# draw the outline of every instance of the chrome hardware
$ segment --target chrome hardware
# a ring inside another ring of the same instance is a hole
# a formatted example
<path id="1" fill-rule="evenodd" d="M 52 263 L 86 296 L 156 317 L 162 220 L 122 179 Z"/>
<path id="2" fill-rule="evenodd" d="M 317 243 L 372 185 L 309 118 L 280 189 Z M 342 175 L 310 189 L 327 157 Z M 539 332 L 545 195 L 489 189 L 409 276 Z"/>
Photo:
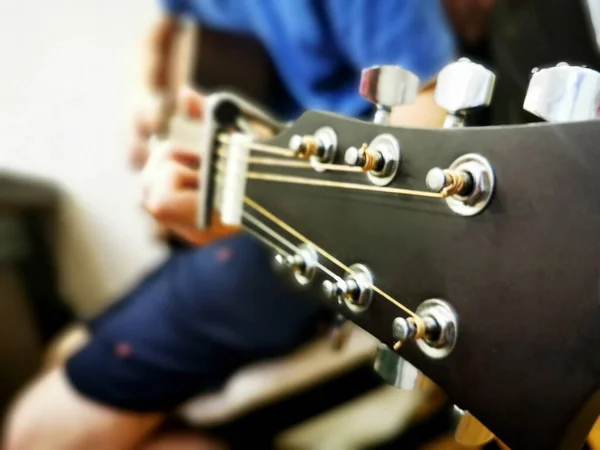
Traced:
<path id="1" fill-rule="evenodd" d="M 344 278 L 346 288 L 343 294 L 343 299 L 347 307 L 354 312 L 361 312 L 365 310 L 369 307 L 372 300 L 372 286 L 374 282 L 373 276 L 369 269 L 364 264 L 355 264 L 349 267 L 353 274 L 347 274 Z"/>
<path id="2" fill-rule="evenodd" d="M 371 183 L 375 185 L 384 186 L 390 183 L 395 177 L 398 171 L 401 160 L 401 152 L 399 142 L 390 134 L 382 134 L 373 139 L 370 144 L 364 145 L 359 149 L 351 147 L 347 150 L 344 156 L 346 164 L 353 166 L 362 167 Z"/>
<path id="3" fill-rule="evenodd" d="M 473 180 L 471 175 L 467 172 L 446 170 L 439 168 L 433 168 L 428 173 L 426 177 L 426 185 L 431 191 L 441 193 L 446 197 L 452 195 L 467 196 L 473 191 Z"/>
<path id="4" fill-rule="evenodd" d="M 329 127 L 322 127 L 316 131 L 313 135 L 293 135 L 290 139 L 288 146 L 294 153 L 297 157 L 302 158 L 309 159 L 314 169 L 320 172 L 326 171 L 320 164 L 331 163 L 334 159 L 337 148 L 337 136 L 334 130 Z"/>
<path id="5" fill-rule="evenodd" d="M 429 189 L 435 192 L 440 192 L 444 194 L 447 205 L 456 213 L 463 216 L 472 216 L 478 214 L 486 208 L 492 197 L 495 185 L 495 174 L 487 159 L 477 154 L 466 154 L 455 160 L 448 169 L 433 168 L 427 173 L 426 184 Z"/>
<path id="6" fill-rule="evenodd" d="M 380 171 L 384 169 L 386 162 L 382 154 L 378 151 L 371 151 L 366 144 L 364 144 L 359 150 L 355 147 L 348 148 L 344 156 L 345 163 L 350 166 L 360 167 L 364 172 L 375 171 Z"/>
<path id="7" fill-rule="evenodd" d="M 392 334 L 394 338 L 398 341 L 404 342 L 409 339 L 415 330 L 411 328 L 410 324 L 406 319 L 398 317 L 399 318 L 394 319 L 392 326 Z"/>
<path id="8" fill-rule="evenodd" d="M 454 310 L 447 302 L 437 299 L 431 299 L 422 303 L 416 311 L 417 316 L 422 320 L 425 327 L 424 337 L 416 340 L 417 346 L 428 356 L 432 358 L 438 359 L 446 357 L 454 348 L 456 341 L 458 329 L 458 319 Z M 409 340 L 415 339 L 418 331 L 413 318 L 396 317 L 392 324 L 392 335 L 396 342 L 393 350 L 397 350 L 401 345 Z"/>
<path id="9" fill-rule="evenodd" d="M 373 66 L 362 71 L 359 93 L 368 101 L 376 105 L 377 109 L 373 122 L 385 125 L 389 124 L 390 115 L 392 107 L 413 102 L 417 95 L 419 88 L 419 78 L 411 72 L 396 66 L 389 65 Z"/>
<path id="10" fill-rule="evenodd" d="M 422 303 L 416 310 L 416 314 L 424 320 L 428 331 L 425 338 L 417 340 L 417 344 L 422 351 L 431 358 L 440 359 L 449 355 L 454 348 L 456 343 L 458 332 L 458 318 L 456 313 L 452 307 L 445 301 L 440 299 L 429 299 Z M 437 326 L 431 327 L 430 320 L 435 322 Z"/>
<path id="11" fill-rule="evenodd" d="M 441 192 L 447 185 L 448 181 L 443 169 L 437 168 L 432 168 L 428 173 L 426 177 L 426 184 L 429 189 L 434 192 Z"/>
<path id="12" fill-rule="evenodd" d="M 495 437 L 494 434 L 469 412 L 463 410 L 457 406 L 454 406 L 452 413 L 452 420 L 454 427 L 454 435 L 455 439 L 459 444 L 476 447 L 482 446 L 490 442 Z"/>
<path id="13" fill-rule="evenodd" d="M 600 3 L 596 0 L 585 0 L 586 6 L 586 14 L 588 18 L 594 32 L 594 38 L 597 48 L 600 49 Z"/>
<path id="14" fill-rule="evenodd" d="M 436 103 L 448 112 L 444 125 L 445 128 L 464 127 L 465 118 L 470 110 L 488 106 L 491 100 L 495 83 L 495 74 L 483 66 L 473 62 L 466 58 L 462 58 L 457 61 L 446 66 L 438 75 L 434 98 Z"/>
<path id="15" fill-rule="evenodd" d="M 297 282 L 301 285 L 306 285 L 311 282 L 315 274 L 318 262 L 318 253 L 313 247 L 307 244 L 303 244 L 298 247 L 298 252 L 293 255 L 286 255 L 276 254 L 274 260 L 278 271 L 282 271 L 283 268 L 292 272 Z"/>
<path id="16" fill-rule="evenodd" d="M 346 305 L 352 312 L 359 313 L 365 311 L 370 305 L 372 298 L 372 294 L 373 276 L 367 267 L 361 264 L 355 264 L 349 267 L 352 273 L 345 276 L 343 280 L 335 282 L 328 280 L 324 281 L 322 287 L 325 296 L 332 299 L 337 297 L 338 303 Z"/>
<path id="17" fill-rule="evenodd" d="M 343 282 L 337 281 L 339 282 L 334 282 L 330 280 L 325 280 L 322 284 L 322 289 L 323 293 L 326 298 L 331 299 L 337 298 L 340 305 L 342 302 L 341 298 L 340 298 L 344 291 L 345 286 Z"/>
<path id="18" fill-rule="evenodd" d="M 396 317 L 392 324 L 392 335 L 397 342 L 394 346 L 394 350 L 398 350 L 402 344 L 409 340 L 416 338 L 417 332 L 417 327 L 413 318 Z M 425 327 L 425 334 L 426 338 L 434 338 L 439 332 L 439 326 L 434 318 L 427 316 L 420 318 L 423 320 Z"/>
<path id="19" fill-rule="evenodd" d="M 565 63 L 561 63 L 557 66 L 533 71 L 523 106 L 525 110 L 549 122 L 564 122 L 594 119 L 600 117 L 600 73 L 585 67 L 571 66 Z"/>

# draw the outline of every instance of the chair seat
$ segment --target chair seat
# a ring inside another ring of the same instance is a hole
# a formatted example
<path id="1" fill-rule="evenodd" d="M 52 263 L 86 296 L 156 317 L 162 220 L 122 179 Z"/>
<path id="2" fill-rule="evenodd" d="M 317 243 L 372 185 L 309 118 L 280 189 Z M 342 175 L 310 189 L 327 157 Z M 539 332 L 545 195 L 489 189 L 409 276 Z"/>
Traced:
<path id="1" fill-rule="evenodd" d="M 195 398 L 183 405 L 179 411 L 180 417 L 190 424 L 197 426 L 214 426 L 231 421 L 253 410 L 273 403 L 324 382 L 351 370 L 373 358 L 379 341 L 355 326 L 346 345 L 342 350 L 336 351 L 332 349 L 331 342 L 325 338 L 320 338 L 307 344 L 290 355 L 274 360 L 262 362 L 245 367 L 232 376 L 221 390 Z"/>

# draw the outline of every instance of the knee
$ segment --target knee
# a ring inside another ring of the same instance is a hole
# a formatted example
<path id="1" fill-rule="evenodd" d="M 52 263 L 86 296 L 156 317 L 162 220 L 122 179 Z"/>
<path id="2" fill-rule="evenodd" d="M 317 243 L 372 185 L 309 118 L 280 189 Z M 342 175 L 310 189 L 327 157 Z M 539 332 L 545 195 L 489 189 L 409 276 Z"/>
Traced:
<path id="1" fill-rule="evenodd" d="M 47 449 L 78 450 L 82 449 L 93 450 L 117 450 L 134 448 L 162 421 L 163 415 L 158 413 L 139 414 L 117 410 L 105 405 L 89 400 L 73 389 L 67 376 L 62 368 L 56 368 L 43 376 L 29 387 L 17 400 L 9 413 L 4 432 L 5 440 L 3 450 L 30 450 Z"/>
<path id="2" fill-rule="evenodd" d="M 21 401 L 17 401 L 9 413 L 5 425 L 3 432 L 4 439 L 2 450 L 33 450 L 41 446 L 36 428 L 27 420 L 26 413 L 24 413 Z"/>
<path id="3" fill-rule="evenodd" d="M 62 392 L 62 386 L 55 384 L 59 368 L 43 375 L 28 386 L 16 397 L 7 414 L 3 432 L 4 441 L 0 447 L 4 450 L 35 450 L 45 448 L 59 448 L 63 449 L 82 448 L 72 446 L 74 433 L 64 432 L 69 430 L 68 422 L 64 422 L 64 406 L 60 403 L 64 403 L 65 397 Z M 80 437 L 81 433 L 78 429 L 75 437 Z M 76 417 L 70 421 L 76 421 Z"/>

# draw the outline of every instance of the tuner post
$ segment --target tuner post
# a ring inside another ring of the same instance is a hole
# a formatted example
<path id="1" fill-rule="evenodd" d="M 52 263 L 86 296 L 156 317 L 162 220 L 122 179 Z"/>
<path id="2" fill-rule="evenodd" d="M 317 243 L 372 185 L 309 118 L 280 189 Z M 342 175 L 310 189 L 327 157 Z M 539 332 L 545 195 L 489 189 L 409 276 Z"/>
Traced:
<path id="1" fill-rule="evenodd" d="M 317 141 L 313 135 L 306 135 L 302 136 L 297 134 L 292 136 L 289 142 L 289 147 L 294 153 L 295 157 L 307 159 L 313 156 L 321 159 L 325 154 L 325 149 L 323 145 Z"/>
<path id="2" fill-rule="evenodd" d="M 488 160 L 479 154 L 467 154 L 457 158 L 446 170 L 438 167 L 433 168 L 427 173 L 425 181 L 427 188 L 432 191 L 441 194 L 452 211 L 463 216 L 473 216 L 484 210 L 491 201 L 495 185 L 495 175 L 492 167 Z"/>
<path id="3" fill-rule="evenodd" d="M 292 273 L 299 285 L 307 285 L 314 277 L 318 263 L 318 254 L 314 248 L 308 244 L 304 244 L 300 246 L 299 245 L 297 253 L 290 255 L 283 255 L 278 253 L 274 257 L 274 261 L 276 269 L 279 272 L 287 271 Z"/>
<path id="4" fill-rule="evenodd" d="M 433 317 L 429 316 L 423 317 L 413 317 L 405 318 L 399 317 L 395 318 L 392 324 L 392 334 L 396 342 L 394 345 L 394 350 L 398 350 L 402 344 L 409 340 L 423 339 L 434 339 L 439 333 L 439 325 Z"/>
<path id="5" fill-rule="evenodd" d="M 359 167 L 365 172 L 374 171 L 378 172 L 384 169 L 386 162 L 384 157 L 380 151 L 373 151 L 369 149 L 367 144 L 363 144 L 359 149 L 352 147 L 348 148 L 344 157 L 345 163 L 350 166 Z"/>
<path id="6" fill-rule="evenodd" d="M 295 157 L 310 160 L 315 170 L 322 172 L 324 169 L 319 165 L 327 163 L 331 163 L 334 159 L 337 148 L 337 136 L 334 130 L 329 127 L 321 127 L 312 135 L 304 135 L 296 134 L 291 137 L 288 144 L 288 148 L 292 151 Z"/>
<path id="7" fill-rule="evenodd" d="M 472 175 L 465 171 L 436 168 L 432 168 L 428 173 L 426 177 L 426 186 L 433 192 L 441 193 L 445 197 L 457 195 L 460 196 L 467 196 L 472 192 L 474 184 Z"/>
<path id="8" fill-rule="evenodd" d="M 325 280 L 322 285 L 322 290 L 325 297 L 330 298 L 334 298 L 339 297 L 343 295 L 345 291 L 345 283 L 338 281 L 339 282 L 334 282 L 330 280 Z"/>
<path id="9" fill-rule="evenodd" d="M 348 148 L 344 155 L 344 161 L 348 166 L 355 167 L 359 167 L 362 171 L 366 173 L 368 179 L 373 185 L 384 186 L 390 183 L 395 177 L 399 169 L 401 158 L 400 144 L 393 135 L 385 133 L 374 138 L 369 144 L 363 143 L 360 148 L 352 147 Z"/>
<path id="10" fill-rule="evenodd" d="M 325 296 L 330 299 L 337 299 L 339 304 L 345 304 L 347 308 L 354 312 L 359 313 L 365 311 L 370 305 L 372 297 L 373 276 L 368 268 L 362 264 L 355 264 L 349 267 L 351 272 L 342 279 L 335 281 L 325 280 L 322 285 L 322 289 Z"/>
<path id="11" fill-rule="evenodd" d="M 483 66 L 473 62 L 466 58 L 462 58 L 448 65 L 439 73 L 434 96 L 435 102 L 448 112 L 444 124 L 444 128 L 455 128 L 464 126 L 467 115 L 473 110 L 483 107 L 487 107 L 491 103 L 495 82 L 495 74 Z"/>
<path id="12" fill-rule="evenodd" d="M 416 316 L 407 318 L 401 317 L 395 318 L 392 324 L 392 336 L 396 341 L 393 347 L 397 352 L 403 344 L 411 340 L 415 341 L 421 350 L 428 356 L 435 359 L 444 358 L 452 351 L 456 343 L 458 328 L 458 318 L 455 311 L 446 301 L 439 299 L 430 299 L 422 303 L 416 311 Z"/>

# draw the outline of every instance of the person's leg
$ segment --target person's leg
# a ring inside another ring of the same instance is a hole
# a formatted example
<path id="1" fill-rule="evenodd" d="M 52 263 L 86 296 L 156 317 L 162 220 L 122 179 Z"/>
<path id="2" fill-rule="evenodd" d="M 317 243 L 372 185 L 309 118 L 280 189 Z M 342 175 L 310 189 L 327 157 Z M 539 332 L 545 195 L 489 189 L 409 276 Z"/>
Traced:
<path id="1" fill-rule="evenodd" d="M 46 350 L 43 358 L 42 371 L 49 371 L 64 364 L 65 361 L 84 345 L 88 342 L 90 335 L 86 326 L 82 323 L 74 323 L 66 328 L 61 332 L 51 341 Z"/>
<path id="2" fill-rule="evenodd" d="M 175 255 L 123 301 L 93 323 L 92 338 L 63 366 L 48 373 L 21 397 L 12 412 L 7 430 L 8 450 L 99 448 L 124 449 L 135 448 L 162 419 L 164 415 L 192 396 L 217 388 L 236 370 L 246 363 L 287 353 L 312 336 L 320 316 L 320 307 L 284 289 L 270 268 L 270 260 L 265 250 L 246 236 L 238 236 L 204 248 Z"/>
<path id="3" fill-rule="evenodd" d="M 151 435 L 141 444 L 137 450 L 226 450 L 227 446 L 220 442 L 196 431 L 170 431 L 155 433 Z M 56 336 L 52 341 L 45 352 L 42 372 L 45 373 L 62 366 L 74 353 L 87 343 L 90 337 L 90 333 L 84 323 L 75 323 L 65 328 L 58 336 Z"/>
<path id="4" fill-rule="evenodd" d="M 73 449 L 100 450 L 110 449 L 119 450 L 131 449 L 153 429 L 162 420 L 162 414 L 153 413 L 137 414 L 117 410 L 87 399 L 72 388 L 61 366 L 45 374 L 38 380 L 17 400 L 16 407 L 11 413 L 7 424 L 5 450 L 69 450 Z"/>

